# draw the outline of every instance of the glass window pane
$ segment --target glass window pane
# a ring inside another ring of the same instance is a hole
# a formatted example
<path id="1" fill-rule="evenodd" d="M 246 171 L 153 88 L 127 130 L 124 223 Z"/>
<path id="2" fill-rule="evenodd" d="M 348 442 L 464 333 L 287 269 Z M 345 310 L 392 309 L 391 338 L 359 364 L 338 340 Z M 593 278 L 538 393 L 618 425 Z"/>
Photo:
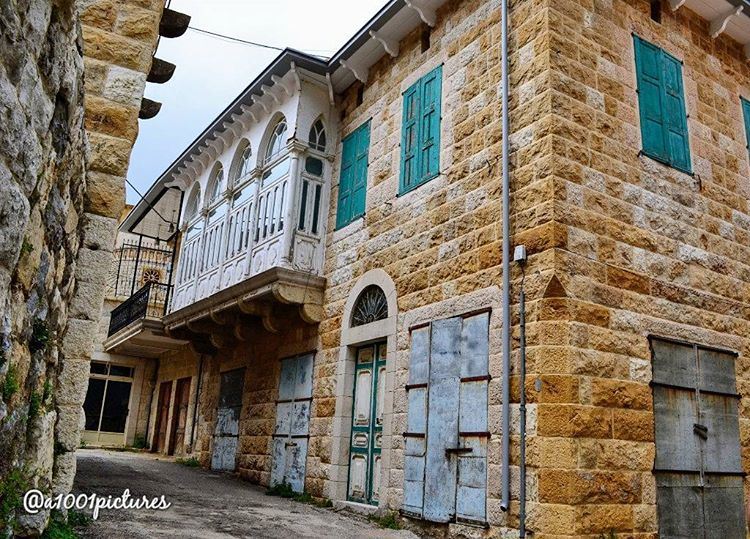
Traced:
<path id="1" fill-rule="evenodd" d="M 110 375 L 113 376 L 133 377 L 134 368 L 120 365 L 111 365 Z"/>
<path id="2" fill-rule="evenodd" d="M 106 398 L 102 414 L 101 431 L 120 433 L 124 432 L 129 408 L 129 401 L 131 386 L 131 382 L 109 381 L 107 391 Z"/>
<path id="3" fill-rule="evenodd" d="M 107 374 L 108 364 L 100 362 L 95 362 L 91 361 L 90 372 L 93 374 Z"/>
<path id="4" fill-rule="evenodd" d="M 305 162 L 305 169 L 307 173 L 312 174 L 317 176 L 321 176 L 323 172 L 323 162 L 319 159 L 312 157 L 308 157 Z"/>
<path id="5" fill-rule="evenodd" d="M 270 184 L 284 176 L 288 172 L 290 163 L 288 157 L 280 162 L 272 168 L 266 171 L 263 175 L 263 185 L 265 186 Z"/>
<path id="6" fill-rule="evenodd" d="M 98 430 L 99 420 L 104 393 L 105 380 L 90 378 L 89 384 L 83 408 L 85 413 L 85 430 Z"/>

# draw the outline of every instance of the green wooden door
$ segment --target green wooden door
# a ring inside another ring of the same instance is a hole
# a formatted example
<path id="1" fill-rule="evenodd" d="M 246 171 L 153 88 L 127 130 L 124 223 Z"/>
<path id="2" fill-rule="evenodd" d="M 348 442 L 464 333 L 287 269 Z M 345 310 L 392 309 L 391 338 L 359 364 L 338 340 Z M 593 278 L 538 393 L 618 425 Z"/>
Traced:
<path id="1" fill-rule="evenodd" d="M 350 457 L 348 496 L 349 500 L 372 505 L 379 503 L 383 417 L 383 410 L 385 391 L 386 343 L 378 343 L 359 348 L 356 353 Z"/>

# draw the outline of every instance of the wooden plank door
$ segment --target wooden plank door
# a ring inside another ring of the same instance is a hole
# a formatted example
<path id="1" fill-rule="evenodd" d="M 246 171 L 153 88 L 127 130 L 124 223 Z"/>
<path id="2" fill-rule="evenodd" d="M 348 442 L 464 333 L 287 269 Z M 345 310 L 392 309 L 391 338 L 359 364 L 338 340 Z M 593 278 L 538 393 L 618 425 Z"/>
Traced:
<path id="1" fill-rule="evenodd" d="M 236 458 L 239 436 L 239 421 L 241 416 L 245 368 L 225 372 L 221 374 L 220 391 L 216 425 L 215 424 L 211 467 L 215 470 L 228 471 L 234 471 L 236 467 Z"/>
<path id="2" fill-rule="evenodd" d="M 164 453 L 167 448 L 167 444 L 168 422 L 172 388 L 172 381 L 161 382 L 159 392 L 157 412 L 156 439 L 154 446 L 159 453 Z"/>
<path id="3" fill-rule="evenodd" d="M 438 522 L 462 521 L 482 524 L 486 519 L 487 462 L 488 424 L 488 364 L 489 312 L 476 315 L 434 321 L 430 325 L 413 330 L 409 378 L 407 386 L 408 400 L 407 431 L 405 435 L 404 488 L 404 511 L 427 520 Z"/>
<path id="4" fill-rule="evenodd" d="M 185 434 L 190 394 L 191 377 L 188 377 L 177 380 L 177 384 L 175 398 L 175 405 L 173 410 L 172 423 L 172 430 L 173 434 L 170 441 L 170 449 L 169 454 L 172 455 L 176 452 L 181 455 L 184 454 Z"/>
<path id="5" fill-rule="evenodd" d="M 304 488 L 305 471 L 309 434 L 309 422 L 312 397 L 313 353 L 282 360 L 277 407 L 277 413 L 273 446 L 273 459 L 271 475 L 271 486 L 287 484 L 296 492 L 302 492 Z"/>
<path id="6" fill-rule="evenodd" d="M 385 380 L 387 348 L 385 343 L 378 343 L 359 348 L 356 355 L 354 394 L 350 448 L 348 495 L 349 500 L 377 506 L 379 500 L 383 419 L 383 406 L 385 394 Z"/>

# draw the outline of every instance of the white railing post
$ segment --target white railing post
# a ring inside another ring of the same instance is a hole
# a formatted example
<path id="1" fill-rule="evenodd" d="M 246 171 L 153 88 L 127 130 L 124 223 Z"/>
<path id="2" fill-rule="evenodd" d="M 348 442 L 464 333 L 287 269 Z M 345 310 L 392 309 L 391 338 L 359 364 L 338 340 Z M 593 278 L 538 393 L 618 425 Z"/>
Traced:
<path id="1" fill-rule="evenodd" d="M 291 268 L 293 259 L 292 255 L 294 235 L 296 228 L 296 221 L 295 212 L 299 211 L 297 198 L 298 188 L 301 185 L 300 180 L 300 159 L 305 147 L 295 140 L 290 143 L 291 147 L 289 153 L 291 159 L 290 164 L 289 180 L 287 185 L 286 200 L 287 206 L 284 212 L 284 228 L 281 259 L 283 265 Z"/>
<path id="2" fill-rule="evenodd" d="M 261 189 L 261 167 L 256 167 L 251 173 L 251 179 L 248 183 L 248 188 L 252 183 L 256 183 L 256 187 L 252 203 L 250 215 L 250 233 L 246 256 L 244 275 L 248 277 L 251 273 L 252 267 L 252 254 L 255 244 L 256 239 L 255 237 L 257 222 L 259 207 L 259 200 Z"/>
<path id="3" fill-rule="evenodd" d="M 224 219 L 224 225 L 221 238 L 218 266 L 219 291 L 223 288 L 224 268 L 229 239 L 229 223 L 232 212 L 232 206 L 234 191 L 234 187 L 228 189 L 223 193 L 224 201 L 226 207 Z"/>

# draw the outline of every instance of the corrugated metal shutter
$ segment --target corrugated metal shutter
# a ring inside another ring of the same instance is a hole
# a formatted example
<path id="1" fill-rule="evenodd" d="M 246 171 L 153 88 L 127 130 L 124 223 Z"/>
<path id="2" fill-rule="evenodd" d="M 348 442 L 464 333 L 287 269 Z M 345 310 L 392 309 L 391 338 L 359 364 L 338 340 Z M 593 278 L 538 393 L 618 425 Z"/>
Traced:
<path id="1" fill-rule="evenodd" d="M 736 393 L 734 355 L 697 346 L 652 339 L 654 411 L 655 415 L 657 500 L 660 537 L 742 538 L 746 532 L 739 430 L 738 397 Z"/>

